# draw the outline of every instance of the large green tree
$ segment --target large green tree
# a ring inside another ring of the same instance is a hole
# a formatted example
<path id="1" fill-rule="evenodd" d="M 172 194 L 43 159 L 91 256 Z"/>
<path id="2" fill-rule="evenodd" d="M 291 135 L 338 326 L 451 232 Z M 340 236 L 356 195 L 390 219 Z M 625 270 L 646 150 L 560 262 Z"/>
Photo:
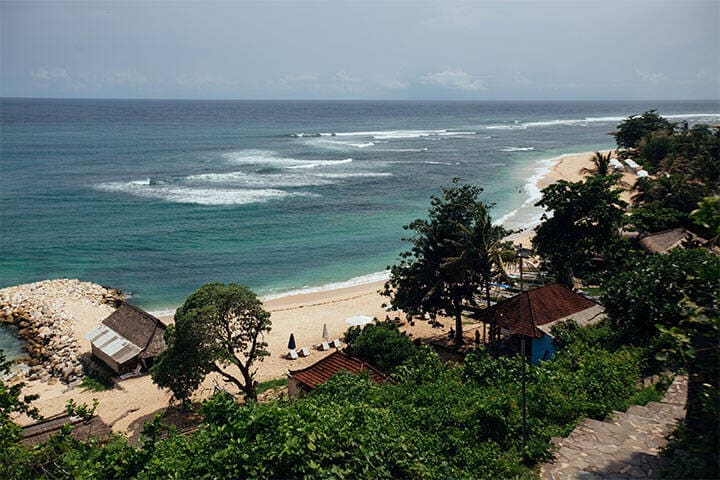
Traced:
<path id="1" fill-rule="evenodd" d="M 244 392 L 247 398 L 255 400 L 257 396 L 254 378 L 257 370 L 255 364 L 269 354 L 263 335 L 271 329 L 270 314 L 262 308 L 262 304 L 253 292 L 243 286 L 235 284 L 210 283 L 205 285 L 189 296 L 175 314 L 175 326 L 166 331 L 167 350 L 160 356 L 151 371 L 155 383 L 162 387 L 171 389 L 178 399 L 186 400 L 199 385 L 208 373 L 215 372 Z"/>
<path id="2" fill-rule="evenodd" d="M 592 176 L 580 182 L 559 181 L 542 190 L 543 197 L 536 205 L 546 208 L 541 224 L 535 228 L 536 234 L 532 241 L 534 249 L 544 260 L 549 268 L 561 282 L 572 288 L 575 271 L 578 267 L 587 264 L 593 257 L 602 257 L 618 238 L 626 203 L 620 199 L 621 190 L 615 187 L 617 179 L 612 176 Z"/>
<path id="3" fill-rule="evenodd" d="M 447 315 L 455 318 L 455 344 L 462 344 L 462 324 L 461 313 L 466 303 L 474 304 L 477 291 L 491 280 L 498 257 L 494 250 L 500 246 L 500 240 L 509 233 L 500 226 L 493 225 L 489 212 L 490 206 L 479 199 L 482 189 L 477 186 L 462 184 L 456 178 L 451 185 L 443 188 L 440 196 L 432 195 L 428 219 L 418 219 L 403 227 L 416 233 L 411 237 L 406 239 L 412 243 L 412 248 L 400 254 L 400 262 L 390 268 L 391 277 L 386 284 L 384 293 L 391 298 L 392 305 L 403 310 L 409 315 L 426 313 Z"/>
<path id="4" fill-rule="evenodd" d="M 701 306 L 712 307 L 717 301 L 717 283 L 720 276 L 720 261 L 717 256 L 703 249 L 685 249 L 677 248 L 664 255 L 650 255 L 638 258 L 625 267 L 623 271 L 615 273 L 604 282 L 604 292 L 602 300 L 605 310 L 623 336 L 634 343 L 647 344 L 658 335 L 657 325 L 669 328 L 676 326 L 683 316 L 682 300 L 686 298 Z"/>
<path id="5" fill-rule="evenodd" d="M 674 125 L 661 116 L 657 114 L 656 110 L 649 110 L 638 116 L 632 115 L 618 125 L 616 132 L 614 134 L 618 147 L 624 149 L 633 150 L 638 148 L 642 139 L 654 132 L 663 131 L 672 132 Z"/>

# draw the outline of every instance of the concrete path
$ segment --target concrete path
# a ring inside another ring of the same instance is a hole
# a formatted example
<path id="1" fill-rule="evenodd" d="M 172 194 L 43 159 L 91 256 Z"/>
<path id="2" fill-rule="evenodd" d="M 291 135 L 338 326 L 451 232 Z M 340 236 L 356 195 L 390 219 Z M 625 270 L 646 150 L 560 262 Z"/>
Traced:
<path id="1" fill-rule="evenodd" d="M 554 440 L 558 448 L 554 463 L 544 464 L 541 468 L 541 477 L 546 480 L 573 479 L 610 479 L 619 480 L 643 478 L 658 478 L 666 460 L 659 456 L 659 451 L 666 443 L 665 437 L 674 427 L 677 420 L 685 416 L 685 404 L 687 393 L 687 378 L 683 376 L 675 379 L 661 402 L 651 402 L 644 406 L 632 406 L 625 412 L 614 412 L 603 422 L 586 418 L 567 438 Z"/>

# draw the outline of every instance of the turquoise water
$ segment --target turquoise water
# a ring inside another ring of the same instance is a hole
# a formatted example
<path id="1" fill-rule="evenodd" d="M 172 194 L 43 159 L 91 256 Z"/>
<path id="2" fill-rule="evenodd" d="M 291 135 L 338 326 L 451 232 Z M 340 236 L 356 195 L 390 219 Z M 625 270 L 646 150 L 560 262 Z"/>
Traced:
<path id="1" fill-rule="evenodd" d="M 623 117 L 653 108 L 675 119 L 718 122 L 718 102 L 299 102 L 82 100 L 1 99 L 0 247 L 0 287 L 62 276 L 81 279 L 132 291 L 134 302 L 153 311 L 172 308 L 203 283 L 215 281 L 244 283 L 263 295 L 343 281 L 385 270 L 403 247 L 401 226 L 426 213 L 429 196 L 456 176 L 483 186 L 486 200 L 496 204 L 493 216 L 513 227 L 528 225 L 538 214 L 527 208 L 509 216 L 533 194 L 528 183 L 544 160 L 564 153 L 590 151 L 615 145 L 609 133 Z"/>

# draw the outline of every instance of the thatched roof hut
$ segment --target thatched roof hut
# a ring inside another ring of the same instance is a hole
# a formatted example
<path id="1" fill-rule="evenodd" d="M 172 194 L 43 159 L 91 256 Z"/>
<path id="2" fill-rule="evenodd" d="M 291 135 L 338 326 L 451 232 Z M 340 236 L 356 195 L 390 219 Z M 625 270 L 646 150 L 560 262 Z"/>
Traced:
<path id="1" fill-rule="evenodd" d="M 651 253 L 665 253 L 675 248 L 679 247 L 684 248 L 684 244 L 689 241 L 702 245 L 706 243 L 704 239 L 681 227 L 663 231 L 642 236 L 638 242 L 640 247 L 644 250 Z"/>
<path id="2" fill-rule="evenodd" d="M 85 337 L 91 341 L 93 354 L 119 374 L 141 366 L 147 369 L 151 366 L 154 358 L 166 348 L 163 336 L 166 328 L 164 323 L 152 315 L 124 301 L 116 311 L 109 316 Z"/>

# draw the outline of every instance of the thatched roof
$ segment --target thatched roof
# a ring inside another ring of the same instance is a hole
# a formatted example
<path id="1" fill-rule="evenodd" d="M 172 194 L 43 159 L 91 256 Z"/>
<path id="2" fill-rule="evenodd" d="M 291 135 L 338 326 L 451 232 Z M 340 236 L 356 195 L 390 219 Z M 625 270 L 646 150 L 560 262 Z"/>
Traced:
<path id="1" fill-rule="evenodd" d="M 665 253 L 677 247 L 683 247 L 683 242 L 687 239 L 691 239 L 703 245 L 706 241 L 685 229 L 681 227 L 663 231 L 644 236 L 638 241 L 641 248 L 651 253 Z"/>
<path id="2" fill-rule="evenodd" d="M 115 312 L 103 320 L 102 324 L 108 327 L 116 333 L 136 346 L 140 349 L 140 358 L 154 357 L 164 350 L 166 347 L 163 337 L 166 326 L 164 323 L 152 315 L 124 301 Z"/>

